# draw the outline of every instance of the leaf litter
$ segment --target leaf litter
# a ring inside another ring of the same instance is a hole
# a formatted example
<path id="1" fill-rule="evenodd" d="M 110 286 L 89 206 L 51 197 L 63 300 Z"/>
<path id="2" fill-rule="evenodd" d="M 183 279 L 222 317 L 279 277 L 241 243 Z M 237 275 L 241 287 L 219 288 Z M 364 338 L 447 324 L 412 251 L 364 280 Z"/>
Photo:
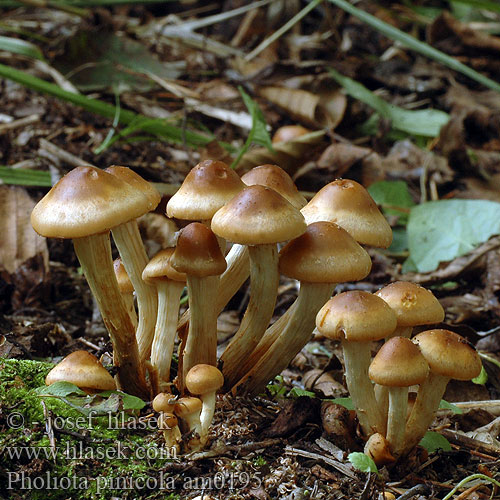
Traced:
<path id="1" fill-rule="evenodd" d="M 320 338 L 312 352 L 307 347 L 263 396 L 252 401 L 224 396 L 219 402 L 211 448 L 199 456 L 163 463 L 163 470 L 178 478 L 197 476 L 211 480 L 219 472 L 227 478 L 253 479 L 244 486 L 206 489 L 216 498 L 379 498 L 384 489 L 398 496 L 425 486 L 427 498 L 442 498 L 465 476 L 479 471 L 491 476 L 499 472 L 495 401 L 499 399 L 500 319 L 500 278 L 498 242 L 500 95 L 388 39 L 368 25 L 325 1 L 321 2 L 253 59 L 246 58 L 272 31 L 277 31 L 304 7 L 300 2 L 263 2 L 235 17 L 216 17 L 242 5 L 238 2 L 208 5 L 173 1 L 162 5 L 102 6 L 89 19 L 50 9 L 2 7 L 1 35 L 33 44 L 17 44 L 25 53 L 3 47 L 0 62 L 48 78 L 30 57 L 39 53 L 81 92 L 98 91 L 98 99 L 154 119 L 167 120 L 173 128 L 194 130 L 232 148 L 208 141 L 193 149 L 187 137 L 171 143 L 137 122 L 126 129 L 88 111 L 5 79 L 1 80 L 2 112 L 10 123 L 37 115 L 44 120 L 30 119 L 0 132 L 0 166 L 0 179 L 10 184 L 13 171 L 23 172 L 27 187 L 1 186 L 2 199 L 20 208 L 43 195 L 47 180 L 60 177 L 79 161 L 104 167 L 114 164 L 130 166 L 171 194 L 194 164 L 205 158 L 235 158 L 248 139 L 248 129 L 233 126 L 226 112 L 262 113 L 261 126 L 273 133 L 280 125 L 300 123 L 312 132 L 291 142 L 271 146 L 260 134 L 242 157 L 236 169 L 241 174 L 260 163 L 278 163 L 291 174 L 307 196 L 338 176 L 353 178 L 367 186 L 402 239 L 386 253 L 370 251 L 375 262 L 371 277 L 356 286 L 373 292 L 389 280 L 408 279 L 430 284 L 447 311 L 446 324 L 468 337 L 490 358 L 482 360 L 489 378 L 485 385 L 452 384 L 445 398 L 470 405 L 459 418 L 443 408 L 435 428 L 450 441 L 452 449 L 419 451 L 404 464 L 378 472 L 345 472 L 348 452 L 361 452 L 361 440 L 324 440 L 320 399 L 343 396 L 342 359 L 338 346 Z M 29 236 L 19 208 L 0 211 L 0 223 L 11 238 L 2 242 L 0 264 L 1 356 L 14 359 L 55 358 L 82 346 L 102 355 L 110 348 L 69 242 L 50 241 L 47 248 Z M 500 67 L 492 62 L 499 49 L 499 38 L 486 31 L 500 20 L 494 11 L 469 9 L 458 19 L 436 2 L 440 10 L 434 20 L 423 21 L 417 10 L 401 15 L 408 2 L 358 2 L 356 6 L 407 32 L 411 25 L 422 40 L 497 81 Z M 227 324 L 221 319 L 220 331 L 234 331 L 247 299 L 243 289 L 229 305 Z M 277 316 L 294 299 L 296 286 L 283 278 Z M 144 231 L 151 249 L 172 236 L 167 228 Z M 20 464 L 35 477 L 51 466 L 44 460 Z M 81 44 L 81 33 L 93 33 L 101 53 L 89 53 L 90 44 Z M 495 494 L 494 487 L 483 481 L 475 489 L 480 498 Z M 180 497 L 193 498 L 201 493 L 178 481 Z M 73 63 L 66 48 L 71 46 L 83 51 Z M 88 475 L 100 464 L 88 460 L 83 467 Z M 158 491 L 139 492 L 142 498 L 158 498 Z M 115 139 L 98 152 L 112 128 Z M 21 377 L 10 380 L 9 387 L 29 383 Z M 0 402 L 0 426 L 6 408 Z M 487 433 L 493 440 L 481 445 Z M 409 273 L 408 258 L 416 267 Z M 434 239 L 422 234 L 430 229 Z M 480 21 L 485 29 L 473 27 Z"/>

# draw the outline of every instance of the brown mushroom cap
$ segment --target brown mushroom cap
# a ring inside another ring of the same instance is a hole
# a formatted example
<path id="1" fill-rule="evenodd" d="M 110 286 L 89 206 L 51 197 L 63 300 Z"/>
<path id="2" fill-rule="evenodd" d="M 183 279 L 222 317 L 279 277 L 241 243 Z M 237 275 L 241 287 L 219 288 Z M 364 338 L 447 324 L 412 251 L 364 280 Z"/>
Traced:
<path id="1" fill-rule="evenodd" d="M 46 385 L 50 385 L 56 382 L 65 381 L 73 384 L 83 389 L 90 389 L 99 391 L 112 390 L 116 389 L 116 385 L 113 378 L 94 355 L 85 351 L 80 350 L 73 352 L 67 356 L 50 371 L 46 377 L 45 381 Z"/>
<path id="2" fill-rule="evenodd" d="M 152 402 L 153 409 L 157 412 L 173 412 L 174 408 L 177 401 L 174 396 L 170 393 L 166 392 L 163 392 L 156 395 Z"/>
<path id="3" fill-rule="evenodd" d="M 335 296 L 326 303 L 318 313 L 316 319 L 316 326 L 323 335 L 331 339 L 340 340 L 345 339 L 352 342 L 363 341 L 380 340 L 393 332 L 397 324 L 395 314 L 385 301 L 374 295 L 364 291 L 348 291 Z"/>
<path id="4" fill-rule="evenodd" d="M 167 215 L 178 219 L 189 220 L 210 220 L 214 213 L 245 187 L 238 174 L 222 161 L 206 160 L 197 165 L 188 173 L 179 189 L 167 204 Z"/>
<path id="5" fill-rule="evenodd" d="M 177 245 L 169 261 L 171 266 L 178 272 L 199 277 L 203 277 L 222 274 L 225 270 L 227 266 L 226 260 L 222 254 L 216 238 L 213 232 L 207 227 L 200 223 L 195 222 L 190 224 L 181 230 L 178 238 Z"/>
<path id="6" fill-rule="evenodd" d="M 408 327 L 420 325 L 432 324 L 441 322 L 444 318 L 444 311 L 440 303 L 431 292 L 419 285 L 409 282 L 398 281 L 390 284 L 376 292 L 377 295 L 387 302 L 394 311 L 397 317 L 398 322 L 398 326 Z"/>
<path id="7" fill-rule="evenodd" d="M 186 274 L 176 271 L 169 262 L 171 256 L 174 252 L 175 248 L 168 248 L 160 251 L 151 259 L 144 269 L 142 274 L 142 278 L 146 283 L 153 284 L 157 281 L 165 281 L 170 280 L 184 282 L 186 281 Z"/>
<path id="8" fill-rule="evenodd" d="M 65 238 L 77 238 L 105 232 L 116 226 L 136 218 L 148 212 L 151 208 L 150 200 L 141 192 L 117 177 L 95 167 L 87 166 L 75 168 L 63 177 L 44 197 L 35 207 L 31 215 L 31 223 L 36 232 L 46 237 Z"/>
<path id="9" fill-rule="evenodd" d="M 307 226 L 306 232 L 283 247 L 280 253 L 279 267 L 281 272 L 287 276 L 302 281 L 324 283 L 338 283 L 361 280 L 368 275 L 371 269 L 371 259 L 365 250 L 344 230 L 335 224 L 328 222 L 317 222 Z"/>
<path id="10" fill-rule="evenodd" d="M 216 391 L 222 387 L 224 383 L 224 378 L 222 373 L 214 366 L 206 364 L 198 364 L 190 369 L 186 376 L 185 383 L 188 390 L 191 394 L 200 395 Z"/>
<path id="11" fill-rule="evenodd" d="M 328 221 L 336 223 L 350 233 L 353 238 L 360 243 L 377 247 L 385 248 L 389 247 L 392 241 L 392 229 L 365 188 L 355 181 L 346 179 L 342 179 L 331 182 L 322 188 L 301 211 L 308 224 L 318 221 Z"/>
<path id="12" fill-rule="evenodd" d="M 134 289 L 133 285 L 123 265 L 121 258 L 118 258 L 113 261 L 114 272 L 117 279 L 119 289 L 121 293 L 133 293 Z"/>
<path id="13" fill-rule="evenodd" d="M 407 338 L 403 337 L 393 337 L 386 342 L 380 349 L 374 358 L 369 369 L 369 376 L 372 381 L 380 385 L 392 387 L 408 387 L 412 385 L 422 383 L 426 378 L 428 374 L 429 368 L 428 364 L 416 344 Z"/>
<path id="14" fill-rule="evenodd" d="M 161 196 L 157 189 L 149 182 L 144 179 L 138 174 L 129 168 L 121 166 L 109 166 L 105 171 L 121 179 L 142 192 L 150 201 L 150 210 L 154 210 L 161 200 Z"/>
<path id="15" fill-rule="evenodd" d="M 191 414 L 196 413 L 201 411 L 203 404 L 199 398 L 195 397 L 182 397 L 177 400 L 175 404 L 174 411 L 175 415 L 182 419 Z"/>
<path id="16" fill-rule="evenodd" d="M 270 244 L 281 242 L 294 238 L 306 231 L 306 225 L 300 211 L 274 190 L 260 185 L 247 186 L 241 191 L 228 203 L 214 214 L 211 225 L 213 232 L 231 242 L 247 245 Z"/>
<path id="17" fill-rule="evenodd" d="M 413 340 L 419 347 L 423 355 L 427 361 L 431 370 L 436 373 L 443 376 L 459 380 L 469 380 L 479 375 L 481 371 L 481 361 L 477 352 L 474 348 L 466 339 L 455 333 L 448 330 L 440 329 L 436 329 L 423 332 L 415 336 Z"/>
<path id="18" fill-rule="evenodd" d="M 275 144 L 281 142 L 288 142 L 308 133 L 311 131 L 299 125 L 286 125 L 278 128 L 272 138 L 272 143 Z"/>
<path id="19" fill-rule="evenodd" d="M 270 188 L 277 192 L 286 199 L 295 207 L 300 210 L 307 202 L 305 198 L 301 195 L 290 176 L 283 169 L 276 165 L 266 164 L 255 167 L 243 175 L 241 179 L 247 186 L 256 185 L 262 185 Z"/>

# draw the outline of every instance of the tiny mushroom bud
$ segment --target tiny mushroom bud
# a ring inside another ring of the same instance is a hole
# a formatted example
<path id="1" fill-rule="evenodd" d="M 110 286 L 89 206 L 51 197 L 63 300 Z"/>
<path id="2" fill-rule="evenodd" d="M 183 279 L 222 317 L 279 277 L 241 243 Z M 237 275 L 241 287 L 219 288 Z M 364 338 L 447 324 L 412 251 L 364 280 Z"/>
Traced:
<path id="1" fill-rule="evenodd" d="M 200 439 L 201 444 L 204 445 L 208 438 L 208 434 L 215 410 L 216 400 L 216 392 L 224 385 L 224 378 L 221 372 L 214 366 L 203 364 L 199 364 L 192 367 L 189 371 L 185 380 L 186 386 L 190 393 L 199 396 L 202 401 L 203 405 L 200 417 L 201 428 Z"/>
<path id="2" fill-rule="evenodd" d="M 328 301 L 318 313 L 316 319 L 316 326 L 323 335 L 331 339 L 341 341 L 344 356 L 346 383 L 358 416 L 361 427 L 367 437 L 375 432 L 385 433 L 386 426 L 385 417 L 376 402 L 372 383 L 368 377 L 368 371 L 371 360 L 371 341 L 382 339 L 396 328 L 396 318 L 393 312 L 385 302 L 377 296 L 364 291 L 350 291 L 339 294 Z"/>
<path id="3" fill-rule="evenodd" d="M 369 376 L 371 380 L 382 386 L 388 387 L 389 399 L 386 436 L 394 456 L 399 456 L 404 440 L 408 400 L 408 387 L 422 383 L 427 376 L 429 369 L 428 365 L 419 348 L 410 340 L 404 337 L 393 337 L 383 345 L 371 363 L 369 370 Z"/>
<path id="4" fill-rule="evenodd" d="M 203 404 L 199 398 L 190 396 L 188 397 L 183 397 L 178 399 L 175 404 L 174 411 L 175 415 L 181 419 L 187 426 L 187 431 L 191 433 L 192 437 L 188 443 L 189 448 L 194 451 L 200 448 L 200 443 L 201 427 L 200 416 Z"/>
<path id="5" fill-rule="evenodd" d="M 155 411 L 160 412 L 173 412 L 175 405 L 177 401 L 175 397 L 172 393 L 166 392 L 159 392 L 155 397 L 152 402 L 152 406 Z"/>
<path id="6" fill-rule="evenodd" d="M 272 138 L 272 143 L 274 144 L 282 142 L 288 142 L 298 138 L 306 134 L 310 133 L 310 131 L 304 127 L 299 125 L 286 125 L 277 129 Z"/>
<path id="7" fill-rule="evenodd" d="M 365 454 L 372 458 L 375 463 L 378 467 L 391 464 L 395 462 L 396 458 L 392 455 L 389 444 L 382 434 L 378 433 L 373 433 L 369 438 L 365 444 L 364 451 Z"/>
<path id="8" fill-rule="evenodd" d="M 67 356 L 50 371 L 46 377 L 45 381 L 46 385 L 50 385 L 56 382 L 65 381 L 73 384 L 90 393 L 116 389 L 116 385 L 113 378 L 94 355 L 85 351 L 80 350 L 73 352 Z"/>
<path id="9" fill-rule="evenodd" d="M 432 422 L 434 413 L 437 409 L 450 379 L 469 380 L 479 375 L 481 371 L 481 360 L 476 350 L 466 339 L 455 333 L 448 330 L 436 329 L 425 331 L 415 336 L 413 340 L 419 347 L 430 368 L 427 378 L 420 386 L 416 400 L 406 426 L 403 454 L 407 454 L 418 444 Z"/>
<path id="10" fill-rule="evenodd" d="M 178 426 L 178 420 L 174 413 L 168 412 L 162 412 L 159 417 L 158 422 L 158 428 L 163 431 L 163 434 L 165 441 L 166 446 L 171 450 L 179 451 L 179 444 L 181 440 L 182 436 L 180 430 Z"/>

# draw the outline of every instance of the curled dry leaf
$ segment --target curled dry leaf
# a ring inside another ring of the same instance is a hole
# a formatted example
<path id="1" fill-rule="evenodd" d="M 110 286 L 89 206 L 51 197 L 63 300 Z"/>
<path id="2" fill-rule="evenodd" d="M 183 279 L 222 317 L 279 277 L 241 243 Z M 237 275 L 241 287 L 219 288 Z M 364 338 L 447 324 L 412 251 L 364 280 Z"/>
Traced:
<path id="1" fill-rule="evenodd" d="M 324 372 L 318 369 L 314 369 L 305 373 L 302 380 L 304 386 L 307 390 L 311 390 L 323 393 L 327 397 L 335 398 L 343 395 L 347 392 L 345 388 L 341 383 L 337 382 L 330 372 Z"/>
<path id="2" fill-rule="evenodd" d="M 300 165 L 306 161 L 310 160 L 313 147 L 319 145 L 322 141 L 325 134 L 324 130 L 318 130 L 301 136 L 292 141 L 273 144 L 274 151 L 261 147 L 249 150 L 242 158 L 236 168 L 236 171 L 241 175 L 256 166 L 266 164 L 274 164 L 278 165 L 285 170 L 288 174 L 292 176 Z"/>
<path id="3" fill-rule="evenodd" d="M 15 186 L 0 186 L 0 234 L 2 234 L 2 243 L 0 247 L 0 270 L 5 270 L 10 274 L 14 273 L 22 263 L 38 254 L 42 255 L 45 269 L 48 270 L 48 251 L 45 239 L 39 236 L 33 229 L 30 222 L 30 216 L 35 204 L 31 199 L 25 189 Z"/>
<path id="4" fill-rule="evenodd" d="M 340 122 L 343 118 L 347 103 L 346 96 L 342 93 L 340 89 L 333 89 L 323 90 L 317 93 L 313 93 L 306 90 L 272 86 L 259 88 L 258 94 L 264 97 L 287 112 L 292 118 L 315 127 L 328 127 L 334 129 Z"/>

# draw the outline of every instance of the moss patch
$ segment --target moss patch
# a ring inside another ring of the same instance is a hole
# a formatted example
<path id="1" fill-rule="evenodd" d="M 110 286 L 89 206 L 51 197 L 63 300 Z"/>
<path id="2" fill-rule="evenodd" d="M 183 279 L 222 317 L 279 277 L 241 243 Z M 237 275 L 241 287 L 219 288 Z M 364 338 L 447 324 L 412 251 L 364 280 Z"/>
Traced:
<path id="1" fill-rule="evenodd" d="M 82 407 L 81 412 L 59 398 L 38 396 L 34 390 L 43 385 L 46 374 L 54 366 L 50 363 L 23 360 L 0 359 L 0 461 L 0 491 L 8 492 L 11 498 L 48 499 L 109 499 L 113 497 L 149 499 L 176 499 L 176 478 L 164 472 L 173 459 L 170 450 L 164 447 L 157 431 L 155 418 L 142 418 L 137 414 L 118 410 L 105 415 L 88 415 L 89 409 L 86 405 L 89 398 L 68 398 L 69 403 Z M 49 439 L 47 426 L 53 434 L 53 440 Z"/>

